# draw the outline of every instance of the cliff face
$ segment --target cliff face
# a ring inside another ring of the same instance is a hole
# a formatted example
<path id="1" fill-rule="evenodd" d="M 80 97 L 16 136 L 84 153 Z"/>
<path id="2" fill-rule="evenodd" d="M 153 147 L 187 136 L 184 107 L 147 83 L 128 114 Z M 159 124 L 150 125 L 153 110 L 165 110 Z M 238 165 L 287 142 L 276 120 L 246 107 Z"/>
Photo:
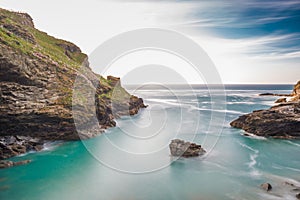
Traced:
<path id="1" fill-rule="evenodd" d="M 79 139 L 74 123 L 72 108 L 72 99 L 74 82 L 77 76 L 83 77 L 96 91 L 95 98 L 96 112 L 99 124 L 103 128 L 115 126 L 115 118 L 119 116 L 128 114 L 132 115 L 137 113 L 139 109 L 145 107 L 142 99 L 131 95 L 122 88 L 119 81 L 112 77 L 108 80 L 92 72 L 85 54 L 81 52 L 80 48 L 69 42 L 52 37 L 36 29 L 35 28 L 31 18 L 28 14 L 12 12 L 0 8 L 0 64 L 1 68 L 0 73 L 0 114 L 0 141 L 1 151 L 3 151 L 7 139 L 3 139 L 4 136 L 29 136 L 44 140 L 74 140 Z M 86 110 L 82 110 L 82 123 L 87 123 L 90 116 L 86 114 Z M 120 98 L 116 101 L 112 101 L 114 91 L 120 91 Z M 94 133 L 85 137 L 87 138 L 99 133 Z M 113 107 L 118 109 L 114 112 Z M 11 142 L 12 145 L 17 142 Z"/>
<path id="2" fill-rule="evenodd" d="M 292 101 L 295 101 L 300 100 L 300 81 L 298 81 L 296 85 L 294 87 L 293 91 L 291 95 L 293 96 Z"/>
<path id="3" fill-rule="evenodd" d="M 233 121 L 230 125 L 236 128 L 240 128 L 250 133 L 260 136 L 277 138 L 292 139 L 296 138 L 300 140 L 300 80 L 294 87 L 294 89 L 291 95 L 291 100 L 272 107 L 270 109 L 264 110 L 255 111 L 252 113 L 241 116 L 237 119 Z"/>

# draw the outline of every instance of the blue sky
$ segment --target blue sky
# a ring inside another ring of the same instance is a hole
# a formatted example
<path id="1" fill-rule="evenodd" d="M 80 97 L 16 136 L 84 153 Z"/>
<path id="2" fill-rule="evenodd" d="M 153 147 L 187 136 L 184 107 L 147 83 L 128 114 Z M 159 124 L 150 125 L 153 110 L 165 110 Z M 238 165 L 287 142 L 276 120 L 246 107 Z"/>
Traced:
<path id="1" fill-rule="evenodd" d="M 45 31 L 54 36 L 70 40 L 80 46 L 82 50 L 89 54 L 100 44 L 115 35 L 138 28 L 155 27 L 170 29 L 182 33 L 196 41 L 207 53 L 211 58 L 219 71 L 224 83 L 294 83 L 300 79 L 300 0 L 275 0 L 271 1 L 247 0 L 233 0 L 165 1 L 144 1 L 133 0 L 129 1 L 123 0 L 116 1 L 92 0 L 81 1 L 77 0 L 67 0 L 63 1 L 57 0 L 1 0 L 0 6 L 12 10 L 27 12 L 33 17 L 37 28 Z M 116 75 L 124 76 L 117 67 L 108 72 Z M 179 69 L 180 65 L 173 67 Z M 198 80 L 191 80 L 192 83 Z"/>
<path id="2" fill-rule="evenodd" d="M 289 35 L 289 37 L 279 43 L 271 43 L 269 47 L 280 48 L 285 52 L 291 52 L 299 50 L 300 44 L 299 35 L 300 37 L 300 1 L 290 0 L 278 0 L 266 1 L 248 0 L 246 1 L 215 1 L 215 3 L 211 3 L 212 7 L 204 11 L 200 9 L 191 14 L 195 19 L 200 18 L 199 22 L 195 21 L 192 25 L 201 27 L 204 25 L 200 20 L 207 19 L 208 23 L 207 28 L 221 37 L 230 38 L 248 38 L 269 35 Z M 216 9 L 215 4 L 219 4 Z"/>

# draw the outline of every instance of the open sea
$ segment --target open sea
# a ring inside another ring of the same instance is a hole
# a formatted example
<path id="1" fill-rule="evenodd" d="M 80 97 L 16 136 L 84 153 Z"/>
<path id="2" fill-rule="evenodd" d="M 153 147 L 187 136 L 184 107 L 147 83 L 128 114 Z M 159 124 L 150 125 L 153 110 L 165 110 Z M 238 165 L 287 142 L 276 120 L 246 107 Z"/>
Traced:
<path id="1" fill-rule="evenodd" d="M 148 107 L 132 117 L 123 117 L 117 120 L 117 127 L 111 128 L 97 137 L 85 141 L 67 142 L 57 142 L 46 144 L 44 150 L 37 153 L 33 152 L 10 159 L 15 161 L 27 159 L 31 159 L 32 163 L 26 165 L 0 170 L 0 200 L 7 200 L 143 200 L 242 200 L 295 199 L 296 192 L 291 192 L 292 187 L 283 183 L 287 181 L 300 187 L 300 140 L 290 140 L 268 139 L 258 137 L 245 137 L 242 130 L 231 128 L 229 123 L 240 115 L 256 110 L 270 108 L 278 97 L 257 95 L 265 92 L 289 94 L 292 90 L 292 85 L 226 85 L 224 91 L 217 87 L 210 91 L 206 87 L 198 86 L 189 87 L 173 85 L 169 87 L 156 86 L 152 87 L 141 87 L 136 90 L 132 87 L 126 87 L 133 93 L 143 98 Z M 205 156 L 194 158 L 175 158 L 170 156 L 168 145 L 173 138 L 178 138 L 199 143 L 207 152 Z M 273 189 L 270 193 L 260 189 L 260 184 L 267 182 L 272 183 Z"/>

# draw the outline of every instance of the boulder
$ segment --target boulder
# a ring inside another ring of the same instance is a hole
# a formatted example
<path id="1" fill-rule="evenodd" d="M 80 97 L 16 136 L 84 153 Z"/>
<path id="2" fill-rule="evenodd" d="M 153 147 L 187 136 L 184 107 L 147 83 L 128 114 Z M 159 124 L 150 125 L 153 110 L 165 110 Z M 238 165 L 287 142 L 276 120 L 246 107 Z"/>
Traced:
<path id="1" fill-rule="evenodd" d="M 280 98 L 276 100 L 275 103 L 283 103 L 287 102 L 286 98 Z"/>
<path id="2" fill-rule="evenodd" d="M 272 190 L 272 187 L 270 183 L 264 183 L 260 185 L 260 186 L 263 190 L 268 191 Z"/>
<path id="3" fill-rule="evenodd" d="M 195 143 L 186 142 L 183 140 L 177 139 L 173 139 L 169 145 L 170 151 L 172 156 L 187 157 L 193 157 L 202 155 L 207 152 L 199 145 Z"/>
<path id="4" fill-rule="evenodd" d="M 296 193 L 296 198 L 299 199 L 300 199 L 300 193 L 298 193 L 297 195 Z"/>

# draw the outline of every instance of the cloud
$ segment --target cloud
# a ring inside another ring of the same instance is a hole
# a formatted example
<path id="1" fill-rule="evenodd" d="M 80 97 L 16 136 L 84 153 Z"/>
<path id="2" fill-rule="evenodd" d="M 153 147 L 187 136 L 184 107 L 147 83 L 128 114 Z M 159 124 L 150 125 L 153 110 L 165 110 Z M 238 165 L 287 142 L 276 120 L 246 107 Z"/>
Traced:
<path id="1" fill-rule="evenodd" d="M 299 74 L 300 31 L 298 27 L 297 29 L 300 13 L 295 12 L 300 10 L 300 2 L 295 0 L 277 0 L 273 1 L 245 0 L 236 0 L 228 1 L 224 0 L 180 1 L 128 1 L 124 0 L 114 1 L 109 0 L 105 1 L 93 0 L 84 1 L 74 0 L 45 0 L 41 3 L 36 0 L 1 0 L 2 6 L 11 9 L 29 12 L 34 19 L 36 26 L 52 35 L 72 41 L 79 45 L 85 52 L 89 53 L 100 44 L 115 35 L 134 29 L 149 27 L 156 27 L 170 29 L 178 31 L 197 41 L 206 51 L 216 64 L 224 81 L 228 83 L 237 82 L 294 82 L 295 77 Z M 272 78 L 264 76 L 271 70 L 274 74 Z"/>

